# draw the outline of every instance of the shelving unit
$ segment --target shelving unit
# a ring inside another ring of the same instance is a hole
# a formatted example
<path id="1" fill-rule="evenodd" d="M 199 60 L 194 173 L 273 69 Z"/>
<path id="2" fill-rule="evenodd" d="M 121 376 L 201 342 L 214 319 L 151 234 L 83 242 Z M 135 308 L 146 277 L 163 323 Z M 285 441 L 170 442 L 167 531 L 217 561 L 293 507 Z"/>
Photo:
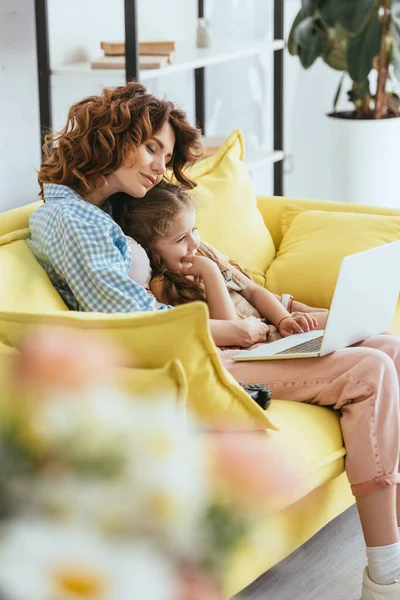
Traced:
<path id="1" fill-rule="evenodd" d="M 205 68 L 246 57 L 259 56 L 266 52 L 274 52 L 274 151 L 264 152 L 248 150 L 247 163 L 250 169 L 258 168 L 264 164 L 274 165 L 274 194 L 283 195 L 283 51 L 285 44 L 283 37 L 283 0 L 274 0 L 274 39 L 271 44 L 259 41 L 245 42 L 224 41 L 217 42 L 209 49 L 200 49 L 178 44 L 173 64 L 154 70 L 138 70 L 138 47 L 139 41 L 137 29 L 136 0 L 124 0 L 125 14 L 125 38 L 126 54 L 125 69 L 92 69 L 89 63 L 75 63 L 51 69 L 49 52 L 47 0 L 35 0 L 37 49 L 41 139 L 52 126 L 51 77 L 59 77 L 74 76 L 100 80 L 105 78 L 119 82 L 124 78 L 127 82 L 135 79 L 143 82 L 181 72 L 194 70 L 196 122 L 201 129 L 206 134 L 205 101 L 206 97 L 205 82 Z M 198 17 L 204 16 L 204 0 L 198 0 Z"/>

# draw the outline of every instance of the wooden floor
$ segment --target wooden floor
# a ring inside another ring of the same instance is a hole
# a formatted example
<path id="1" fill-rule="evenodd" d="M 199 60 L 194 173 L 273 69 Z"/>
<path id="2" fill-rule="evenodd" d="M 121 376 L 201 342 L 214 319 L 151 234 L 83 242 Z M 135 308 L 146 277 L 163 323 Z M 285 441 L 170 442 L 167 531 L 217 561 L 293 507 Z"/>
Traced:
<path id="1" fill-rule="evenodd" d="M 362 574 L 366 561 L 365 548 L 358 516 L 354 506 L 329 524 L 308 542 L 294 553 L 262 576 L 239 595 L 235 600 L 360 600 Z"/>

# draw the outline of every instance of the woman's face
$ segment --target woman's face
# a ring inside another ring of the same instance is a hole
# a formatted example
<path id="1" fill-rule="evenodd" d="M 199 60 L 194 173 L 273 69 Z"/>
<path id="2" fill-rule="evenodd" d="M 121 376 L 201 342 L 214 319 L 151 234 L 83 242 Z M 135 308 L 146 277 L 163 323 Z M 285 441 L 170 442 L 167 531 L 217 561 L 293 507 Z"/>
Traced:
<path id="1" fill-rule="evenodd" d="M 166 123 L 160 131 L 151 138 L 137 148 L 136 158 L 133 162 L 129 161 L 112 174 L 109 179 L 109 186 L 114 192 L 119 191 L 127 193 L 136 198 L 142 198 L 149 190 L 160 182 L 166 170 L 166 166 L 172 158 L 175 142 L 175 133 L 170 123 Z"/>
<path id="2" fill-rule="evenodd" d="M 177 216 L 172 227 L 166 236 L 159 239 L 156 244 L 156 248 L 165 263 L 168 270 L 175 271 L 180 271 L 183 267 L 185 257 L 189 257 L 194 255 L 198 249 L 200 241 L 196 226 L 196 214 L 194 208 L 190 207 L 183 207 Z"/>

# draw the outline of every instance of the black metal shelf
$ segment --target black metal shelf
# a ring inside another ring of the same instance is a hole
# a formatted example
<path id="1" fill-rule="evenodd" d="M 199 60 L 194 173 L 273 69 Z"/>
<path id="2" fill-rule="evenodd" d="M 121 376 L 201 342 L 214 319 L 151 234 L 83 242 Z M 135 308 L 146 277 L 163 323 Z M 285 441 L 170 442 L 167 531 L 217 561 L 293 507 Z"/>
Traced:
<path id="1" fill-rule="evenodd" d="M 35 0 L 35 9 L 37 52 L 41 146 L 43 143 L 45 134 L 52 129 L 52 112 L 51 79 L 47 0 Z M 125 75 L 126 81 L 138 80 L 139 75 L 139 41 L 137 27 L 137 9 L 136 0 L 124 0 L 125 28 L 125 50 L 126 54 Z M 283 152 L 284 118 L 284 54 L 283 49 L 274 50 L 274 110 L 273 145 L 274 151 Z M 205 67 L 194 68 L 195 108 L 196 121 L 204 135 L 206 130 L 206 100 Z M 284 0 L 274 0 L 274 40 L 282 40 L 284 36 Z M 283 159 L 274 162 L 274 195 L 283 195 Z M 198 0 L 198 18 L 204 17 L 204 0 Z"/>

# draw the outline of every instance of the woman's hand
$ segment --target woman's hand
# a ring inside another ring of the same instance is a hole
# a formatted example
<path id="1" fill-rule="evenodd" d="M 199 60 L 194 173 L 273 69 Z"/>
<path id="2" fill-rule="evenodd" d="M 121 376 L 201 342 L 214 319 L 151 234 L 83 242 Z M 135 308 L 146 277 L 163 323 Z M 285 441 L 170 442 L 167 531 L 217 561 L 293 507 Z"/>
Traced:
<path id="1" fill-rule="evenodd" d="M 249 347 L 257 343 L 261 343 L 266 342 L 267 336 L 270 328 L 261 320 L 252 316 L 237 322 L 238 330 L 237 342 L 234 342 L 239 346 L 245 348 Z"/>
<path id="2" fill-rule="evenodd" d="M 284 337 L 299 333 L 307 332 L 318 328 L 318 323 L 316 319 L 310 314 L 305 313 L 297 316 L 289 316 L 282 319 L 278 327 L 280 335 Z"/>
<path id="3" fill-rule="evenodd" d="M 324 313 L 329 313 L 328 309 L 311 307 L 301 302 L 294 300 L 293 300 L 291 305 L 290 308 L 291 312 L 296 312 L 309 313 L 313 312 Z"/>

